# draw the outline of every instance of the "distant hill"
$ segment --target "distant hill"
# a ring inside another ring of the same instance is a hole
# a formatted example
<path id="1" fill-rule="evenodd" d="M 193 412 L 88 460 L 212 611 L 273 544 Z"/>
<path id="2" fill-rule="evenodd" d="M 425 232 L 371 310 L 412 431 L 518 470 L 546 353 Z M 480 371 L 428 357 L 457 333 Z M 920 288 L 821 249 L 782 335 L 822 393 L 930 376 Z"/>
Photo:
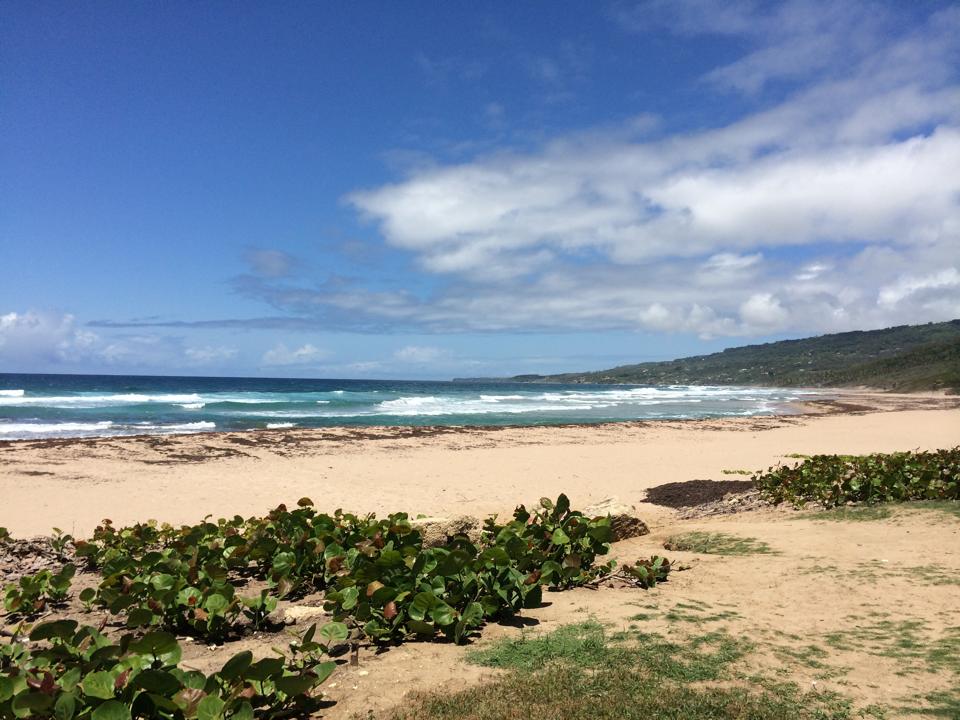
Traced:
<path id="1" fill-rule="evenodd" d="M 862 386 L 901 391 L 945 389 L 960 392 L 960 319 L 946 322 L 912 326 L 900 326 L 879 330 L 850 332 L 733 348 L 717 353 L 668 361 L 633 364 L 600 371 L 541 376 L 537 375 L 516 376 L 508 380 L 521 382 L 608 383 L 635 384 L 691 384 L 828 387 Z"/>

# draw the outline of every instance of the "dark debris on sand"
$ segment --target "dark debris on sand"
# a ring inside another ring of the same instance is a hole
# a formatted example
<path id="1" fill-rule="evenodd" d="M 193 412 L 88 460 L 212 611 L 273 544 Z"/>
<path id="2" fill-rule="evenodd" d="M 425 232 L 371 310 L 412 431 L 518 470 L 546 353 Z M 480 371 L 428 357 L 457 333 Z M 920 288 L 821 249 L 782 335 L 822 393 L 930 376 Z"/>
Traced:
<path id="1" fill-rule="evenodd" d="M 697 506 L 720 500 L 726 495 L 732 493 L 737 494 L 747 492 L 754 489 L 753 481 L 736 481 L 690 480 L 692 481 L 667 483 L 647 490 L 645 502 L 677 509 Z"/>
<path id="2" fill-rule="evenodd" d="M 749 511 L 771 506 L 762 497 L 751 481 L 732 481 L 692 480 L 692 481 L 668 483 L 647 490 L 646 502 L 672 508 L 678 510 L 680 518 L 687 519 Z"/>
<path id="3" fill-rule="evenodd" d="M 70 560 L 58 554 L 51 545 L 49 538 L 39 537 L 26 539 L 9 539 L 0 541 L 0 587 L 19 580 L 21 576 L 34 574 L 43 570 L 57 572 Z"/>

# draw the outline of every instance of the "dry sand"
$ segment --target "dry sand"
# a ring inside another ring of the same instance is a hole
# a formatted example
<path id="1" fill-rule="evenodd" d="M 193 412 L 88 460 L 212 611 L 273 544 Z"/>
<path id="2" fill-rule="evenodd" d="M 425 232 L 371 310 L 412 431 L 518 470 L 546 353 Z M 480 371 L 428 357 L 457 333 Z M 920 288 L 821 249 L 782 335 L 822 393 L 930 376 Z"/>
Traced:
<path id="1" fill-rule="evenodd" d="M 744 672 L 758 672 L 808 688 L 839 691 L 859 708 L 881 705 L 895 718 L 929 701 L 930 693 L 957 692 L 957 666 L 929 659 L 960 652 L 960 619 L 956 611 L 960 580 L 960 518 L 945 512 L 905 508 L 872 522 L 827 522 L 785 508 L 682 521 L 676 511 L 642 502 L 645 489 L 669 482 L 742 479 L 723 470 L 755 470 L 780 462 L 793 453 L 856 453 L 954 446 L 960 438 L 960 404 L 955 397 L 845 394 L 840 399 L 815 401 L 803 415 L 702 421 L 637 423 L 584 427 L 437 430 L 385 429 L 268 432 L 78 441 L 25 441 L 0 444 L 0 523 L 19 536 L 44 533 L 54 524 L 82 537 L 104 516 L 123 524 L 149 518 L 190 523 L 205 515 L 252 514 L 308 494 L 322 510 L 342 507 L 360 511 L 406 510 L 431 514 L 500 512 L 542 496 L 566 492 L 577 506 L 611 495 L 637 505 L 652 534 L 616 544 L 613 552 L 625 561 L 660 552 L 667 536 L 691 530 L 718 531 L 765 541 L 777 554 L 728 557 L 674 552 L 668 555 L 693 566 L 652 591 L 607 588 L 548 594 L 546 607 L 524 613 L 529 628 L 488 625 L 476 645 L 594 617 L 618 629 L 634 626 L 680 638 L 722 629 L 755 643 Z M 408 643 L 385 652 L 363 649 L 359 667 L 340 667 L 324 690 L 337 703 L 322 713 L 326 718 L 378 717 L 411 690 L 455 689 L 490 676 L 492 672 L 464 663 L 465 649 L 440 643 Z M 247 647 L 262 655 L 285 643 L 281 637 L 251 637 L 214 652 L 194 643 L 185 652 L 188 665 L 214 670 L 232 653 Z M 301 629 L 324 617 L 318 609 L 298 622 Z M 316 596 L 298 604 L 320 603 Z"/>
<path id="2" fill-rule="evenodd" d="M 74 440 L 0 441 L 0 524 L 19 537 L 47 533 L 53 525 L 80 537 L 90 533 L 103 517 L 123 525 L 151 518 L 174 523 L 195 522 L 208 513 L 215 516 L 250 515 L 309 495 L 319 508 L 381 513 L 402 510 L 433 515 L 456 513 L 484 514 L 509 511 L 517 504 L 565 491 L 577 507 L 613 495 L 629 503 L 641 503 L 646 488 L 674 481 L 735 478 L 723 470 L 758 470 L 784 460 L 787 454 L 832 452 L 853 453 L 945 447 L 960 439 L 960 398 L 931 395 L 905 396 L 845 393 L 839 400 L 817 400 L 803 408 L 818 414 L 709 420 L 531 428 L 372 428 L 252 432 Z"/>

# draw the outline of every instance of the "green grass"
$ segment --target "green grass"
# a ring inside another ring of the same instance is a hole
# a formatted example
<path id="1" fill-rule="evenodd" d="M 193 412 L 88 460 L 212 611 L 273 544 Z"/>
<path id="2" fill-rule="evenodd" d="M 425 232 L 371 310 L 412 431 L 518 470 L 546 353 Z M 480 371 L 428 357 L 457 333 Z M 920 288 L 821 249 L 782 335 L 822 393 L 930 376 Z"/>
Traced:
<path id="1" fill-rule="evenodd" d="M 805 513 L 799 516 L 799 519 L 819 521 L 872 521 L 890 518 L 898 511 L 931 511 L 944 513 L 960 520 L 960 501 L 947 500 L 937 501 L 933 500 L 929 501 L 921 500 L 908 502 L 865 505 L 853 505 Z"/>
<path id="2" fill-rule="evenodd" d="M 664 544 L 665 549 L 676 551 L 684 551 L 707 554 L 730 555 L 775 554 L 767 543 L 760 541 L 755 538 L 735 536 L 723 533 L 715 533 L 694 531 L 669 537 Z"/>
<path id="3" fill-rule="evenodd" d="M 894 514 L 889 507 L 882 505 L 860 505 L 834 508 L 817 512 L 805 513 L 799 519 L 819 521 L 875 521 L 889 518 Z"/>
<path id="4" fill-rule="evenodd" d="M 856 568 L 846 574 L 852 577 L 877 581 L 893 578 L 903 578 L 924 585 L 960 585 L 960 574 L 954 570 L 941 565 L 933 564 L 919 566 L 907 566 L 875 560 L 859 563 Z"/>
<path id="5" fill-rule="evenodd" d="M 951 516 L 960 520 L 960 501 L 943 500 L 941 501 L 932 500 L 930 501 L 917 501 L 908 503 L 904 503 L 901 507 L 913 510 L 925 510 L 941 512 Z"/>
<path id="6" fill-rule="evenodd" d="M 925 621 L 918 619 L 907 619 L 893 620 L 885 618 L 857 625 L 849 630 L 828 633 L 823 637 L 828 645 L 841 651 L 861 651 L 875 656 L 895 659 L 901 665 L 898 674 L 922 672 L 933 673 L 949 673 L 960 677 L 960 627 L 948 627 L 939 635 L 930 632 Z"/>
<path id="7" fill-rule="evenodd" d="M 664 615 L 665 619 L 671 622 L 685 622 L 699 624 L 736 619 L 743 617 L 736 610 L 728 609 L 714 611 L 707 603 L 692 600 L 687 602 L 678 602 Z"/>
<path id="8" fill-rule="evenodd" d="M 504 675 L 492 682 L 458 692 L 436 692 L 414 695 L 390 716 L 394 720 L 515 720 L 558 720 L 570 718 L 645 720 L 652 718 L 682 720 L 843 720 L 850 717 L 849 705 L 836 695 L 805 693 L 790 685 L 767 686 L 740 678 L 734 667 L 751 646 L 724 633 L 712 633 L 681 642 L 642 632 L 607 633 L 603 625 L 590 620 L 545 634 L 504 641 L 469 655 L 470 662 L 507 670 Z"/>

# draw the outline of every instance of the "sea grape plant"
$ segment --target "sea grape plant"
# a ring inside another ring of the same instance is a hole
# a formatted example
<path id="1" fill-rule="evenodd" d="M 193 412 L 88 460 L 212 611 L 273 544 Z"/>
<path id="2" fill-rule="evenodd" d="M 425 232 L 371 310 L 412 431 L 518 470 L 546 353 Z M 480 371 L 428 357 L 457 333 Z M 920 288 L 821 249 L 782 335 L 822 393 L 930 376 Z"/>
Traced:
<path id="1" fill-rule="evenodd" d="M 84 591 L 80 598 L 125 616 L 128 627 L 156 628 L 220 641 L 248 626 L 261 627 L 280 599 L 309 591 L 325 591 L 326 607 L 337 619 L 352 623 L 373 641 L 398 640 L 410 635 L 432 636 L 439 631 L 459 643 L 487 620 L 507 616 L 540 603 L 543 585 L 561 589 L 580 585 L 610 570 L 613 564 L 598 564 L 595 558 L 608 552 L 611 535 L 610 518 L 589 518 L 571 509 L 565 494 L 554 502 L 544 498 L 534 510 L 519 506 L 507 523 L 488 518 L 478 543 L 461 536 L 442 548 L 424 548 L 422 537 L 404 512 L 380 518 L 343 513 L 317 513 L 310 498 L 302 498 L 293 510 L 282 505 L 261 518 L 206 519 L 197 525 L 176 527 L 150 522 L 119 529 L 105 519 L 88 541 L 74 541 L 75 554 L 104 577 L 95 593 Z M 267 588 L 249 597 L 241 589 L 250 577 L 266 582 Z"/>
<path id="2" fill-rule="evenodd" d="M 813 455 L 794 465 L 777 465 L 755 475 L 751 478 L 765 497 L 774 502 L 790 502 L 799 506 L 811 501 L 829 508 L 855 501 L 868 503 L 915 500 L 960 500 L 960 447 L 929 452 L 903 452 L 857 456 L 829 455 Z"/>
<path id="3" fill-rule="evenodd" d="M 30 646 L 15 641 L 0 647 L 0 718 L 39 718 L 109 720 L 128 720 L 132 717 L 211 720 L 218 719 L 251 720 L 255 717 L 274 717 L 308 713 L 317 707 L 315 688 L 329 677 L 336 663 L 321 658 L 329 648 L 313 638 L 320 636 L 338 636 L 346 632 L 346 627 L 322 628 L 311 627 L 300 641 L 291 644 L 289 657 L 284 654 L 255 661 L 249 650 L 234 655 L 212 676 L 180 667 L 181 650 L 174 635 L 153 630 L 138 638 L 129 633 L 114 643 L 91 626 L 79 626 L 75 620 L 62 620 L 36 625 L 29 634 Z"/>
<path id="4" fill-rule="evenodd" d="M 67 598 L 76 569 L 73 564 L 67 564 L 55 573 L 49 570 L 42 570 L 34 574 L 22 576 L 17 583 L 10 584 L 4 591 L 4 606 L 7 612 L 30 616 L 43 612 L 48 605 L 62 602 Z"/>
<path id="5" fill-rule="evenodd" d="M 658 583 L 666 580 L 671 570 L 671 563 L 667 558 L 655 555 L 647 559 L 639 559 L 632 565 L 625 565 L 620 570 L 642 587 L 647 589 L 655 587 Z"/>

